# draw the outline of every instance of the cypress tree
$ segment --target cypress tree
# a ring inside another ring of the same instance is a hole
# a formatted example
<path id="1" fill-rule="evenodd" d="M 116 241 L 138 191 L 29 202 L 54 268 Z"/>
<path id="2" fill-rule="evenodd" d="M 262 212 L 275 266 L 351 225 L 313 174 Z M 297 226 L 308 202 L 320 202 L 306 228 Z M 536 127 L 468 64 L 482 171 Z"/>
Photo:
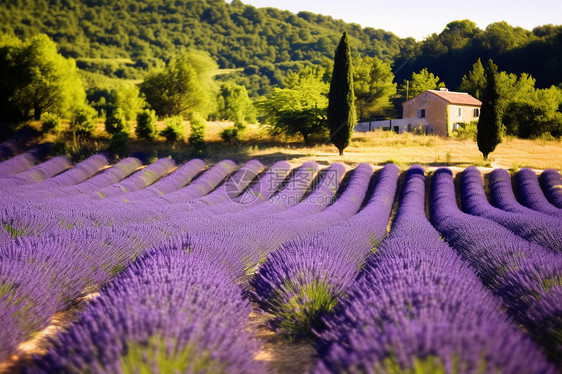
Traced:
<path id="1" fill-rule="evenodd" d="M 330 131 L 330 140 L 338 149 L 340 155 L 343 155 L 343 151 L 349 144 L 354 128 L 356 121 L 355 99 L 353 85 L 353 69 L 349 44 L 346 31 L 344 32 L 336 51 L 334 61 L 334 65 L 329 94 L 329 100 L 327 120 Z"/>
<path id="2" fill-rule="evenodd" d="M 497 75 L 498 77 L 497 67 L 490 58 L 487 64 L 485 72 L 486 84 L 482 97 L 482 104 L 480 116 L 477 126 L 477 145 L 486 160 L 488 157 L 489 153 L 493 152 L 497 145 L 502 142 L 501 115 L 498 104 L 499 98 L 499 94 L 497 82 Z"/>

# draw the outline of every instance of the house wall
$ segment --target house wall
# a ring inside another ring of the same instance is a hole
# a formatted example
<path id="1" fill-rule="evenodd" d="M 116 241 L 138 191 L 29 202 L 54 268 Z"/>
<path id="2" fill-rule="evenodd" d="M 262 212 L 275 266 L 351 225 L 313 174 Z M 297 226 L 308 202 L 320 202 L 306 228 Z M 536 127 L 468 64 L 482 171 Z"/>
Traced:
<path id="1" fill-rule="evenodd" d="M 357 124 L 354 128 L 354 131 L 359 132 L 366 132 L 373 131 L 380 129 L 387 131 L 394 131 L 399 133 L 408 132 L 420 132 L 426 134 L 433 134 L 433 126 L 428 124 L 426 119 L 420 118 L 412 118 L 408 119 L 397 119 L 377 121 L 362 122 Z"/>
<path id="2" fill-rule="evenodd" d="M 425 109 L 426 122 L 433 125 L 433 130 L 435 135 L 444 136 L 448 135 L 447 107 L 448 103 L 447 101 L 437 96 L 430 93 L 423 93 L 403 104 L 403 118 L 418 118 L 418 110 Z"/>
<path id="3" fill-rule="evenodd" d="M 478 117 L 474 117 L 474 109 L 480 109 L 476 106 L 474 106 L 449 105 L 448 110 L 448 133 L 451 134 L 454 129 L 454 125 L 457 123 L 467 123 L 478 120 Z M 462 114 L 459 118 L 458 113 L 458 109 L 462 107 Z"/>

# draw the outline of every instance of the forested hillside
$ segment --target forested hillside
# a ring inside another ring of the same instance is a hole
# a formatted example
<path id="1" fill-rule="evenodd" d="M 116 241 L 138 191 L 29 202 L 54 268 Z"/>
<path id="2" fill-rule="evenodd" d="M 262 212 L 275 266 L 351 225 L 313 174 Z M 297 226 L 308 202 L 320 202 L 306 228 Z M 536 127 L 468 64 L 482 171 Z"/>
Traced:
<path id="1" fill-rule="evenodd" d="M 488 25 L 484 30 L 477 27 L 475 23 L 469 20 L 451 21 L 440 34 L 434 34 L 423 41 L 404 49 L 395 61 L 395 66 L 401 66 L 401 70 L 395 69 L 395 73 L 398 83 L 410 75 L 412 71 L 418 71 L 425 68 L 439 76 L 446 83 L 448 87 L 457 88 L 461 81 L 462 76 L 468 71 L 473 63 L 479 58 L 485 63 L 490 57 L 496 62 L 501 70 L 516 74 L 527 73 L 532 75 L 536 80 L 537 87 L 544 88 L 562 83 L 562 26 L 545 25 L 536 27 L 531 31 L 518 27 L 513 27 L 505 22 L 499 22 Z"/>
<path id="2" fill-rule="evenodd" d="M 0 6 L 0 31 L 25 38 L 41 33 L 49 35 L 58 45 L 62 55 L 75 58 L 80 69 L 117 78 L 142 79 L 150 68 L 163 66 L 174 56 L 189 49 L 200 49 L 208 52 L 221 68 L 226 69 L 221 76 L 222 81 L 233 79 L 247 87 L 252 97 L 270 92 L 272 86 L 282 85 L 287 70 L 301 70 L 306 63 L 329 64 L 342 32 L 347 30 L 354 55 L 373 56 L 392 64 L 398 85 L 423 68 L 439 76 L 448 87 L 456 90 L 462 77 L 479 57 L 484 61 L 492 57 L 501 70 L 518 74 L 525 72 L 536 78 L 536 87 L 546 87 L 562 83 L 562 27 L 549 25 L 538 27 L 531 31 L 499 22 L 489 25 L 484 31 L 468 20 L 453 21 L 439 34 L 434 34 L 419 43 L 412 38 L 402 39 L 389 32 L 347 23 L 329 17 L 306 12 L 293 13 L 272 8 L 256 8 L 236 0 L 231 3 L 221 0 L 178 0 L 174 1 L 154 0 L 84 0 L 4 0 Z"/>
<path id="3" fill-rule="evenodd" d="M 260 75 L 269 78 L 269 84 L 279 84 L 285 70 L 303 67 L 304 62 L 325 63 L 331 59 L 342 32 L 347 31 L 353 41 L 355 51 L 363 55 L 376 56 L 386 61 L 392 61 L 399 53 L 404 41 L 392 33 L 345 23 L 329 17 L 303 12 L 296 14 L 271 8 L 260 9 L 235 1 L 231 4 L 221 0 L 179 0 L 175 1 L 151 0 L 123 0 L 118 2 L 109 0 L 36 0 L 6 0 L 0 8 L 0 18 L 4 20 L 0 28 L 2 32 L 14 33 L 20 37 L 29 37 L 38 33 L 47 33 L 58 45 L 63 56 L 76 58 L 79 68 L 123 78 L 140 78 L 143 71 L 155 66 L 161 66 L 173 56 L 190 48 L 205 50 L 215 59 L 221 68 L 245 68 L 246 75 Z M 246 82 L 251 87 L 257 82 Z"/>

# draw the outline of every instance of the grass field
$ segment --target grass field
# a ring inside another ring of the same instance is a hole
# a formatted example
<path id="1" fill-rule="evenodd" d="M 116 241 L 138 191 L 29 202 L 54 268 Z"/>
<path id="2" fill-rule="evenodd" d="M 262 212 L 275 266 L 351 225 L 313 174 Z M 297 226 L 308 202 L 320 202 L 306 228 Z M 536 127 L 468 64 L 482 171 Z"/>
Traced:
<path id="1" fill-rule="evenodd" d="M 484 160 L 475 141 L 467 139 L 444 138 L 430 135 L 398 134 L 391 132 L 378 131 L 367 133 L 356 133 L 353 137 L 350 145 L 345 151 L 344 156 L 339 156 L 336 148 L 327 139 L 317 139 L 314 146 L 305 147 L 300 138 L 273 137 L 267 133 L 266 129 L 258 125 L 249 125 L 240 142 L 233 144 L 225 144 L 220 137 L 220 132 L 233 124 L 226 122 L 208 122 L 206 129 L 205 140 L 207 144 L 205 153 L 199 156 L 209 162 L 215 162 L 226 158 L 242 162 L 256 157 L 270 164 L 279 160 L 286 160 L 297 165 L 307 161 L 315 161 L 321 164 L 330 164 L 334 162 L 342 162 L 351 166 L 364 162 L 374 165 L 381 165 L 392 162 L 404 169 L 413 164 L 421 164 L 430 168 L 445 166 L 462 168 L 472 165 L 517 170 L 523 166 L 541 170 L 551 168 L 562 170 L 562 141 L 530 140 L 507 137 L 490 156 L 490 160 Z M 174 144 L 166 143 L 163 139 L 150 143 L 137 140 L 133 134 L 127 153 L 132 154 L 141 152 L 160 157 L 170 155 L 178 161 L 184 161 L 193 157 L 191 148 L 187 142 L 190 125 L 186 124 L 187 130 L 185 142 Z M 105 133 L 103 123 L 98 123 L 95 139 L 85 145 L 97 152 L 102 151 L 109 140 L 109 135 Z M 56 138 L 51 135 L 44 139 L 53 142 Z M 161 121 L 158 125 L 160 130 L 165 127 L 165 123 Z M 64 139 L 72 139 L 66 135 Z"/>

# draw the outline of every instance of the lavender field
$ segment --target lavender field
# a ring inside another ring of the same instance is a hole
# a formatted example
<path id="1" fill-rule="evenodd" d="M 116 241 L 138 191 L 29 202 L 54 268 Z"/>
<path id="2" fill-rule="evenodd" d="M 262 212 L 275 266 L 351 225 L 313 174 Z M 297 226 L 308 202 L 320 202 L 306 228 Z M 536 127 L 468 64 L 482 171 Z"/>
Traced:
<path id="1" fill-rule="evenodd" d="M 32 373 L 269 373 L 278 371 L 266 360 L 258 359 L 263 343 L 249 326 L 251 315 L 264 314 L 267 327 L 290 345 L 307 340 L 317 352 L 307 370 L 316 373 L 556 373 L 562 371 L 562 179 L 555 169 L 537 173 L 525 167 L 513 175 L 501 168 L 485 174 L 471 166 L 455 176 L 447 167 L 430 172 L 416 165 L 403 172 L 393 163 L 377 169 L 362 163 L 353 168 L 337 162 L 327 166 L 308 161 L 296 167 L 283 160 L 267 166 L 255 159 L 242 165 L 227 159 L 212 165 L 196 158 L 180 166 L 167 157 L 145 166 L 136 158 L 125 158 L 113 164 L 101 153 L 74 165 L 62 155 L 41 163 L 29 151 L 0 163 L 0 371 Z M 67 322 L 45 337 L 55 317 L 73 313 Z"/>

